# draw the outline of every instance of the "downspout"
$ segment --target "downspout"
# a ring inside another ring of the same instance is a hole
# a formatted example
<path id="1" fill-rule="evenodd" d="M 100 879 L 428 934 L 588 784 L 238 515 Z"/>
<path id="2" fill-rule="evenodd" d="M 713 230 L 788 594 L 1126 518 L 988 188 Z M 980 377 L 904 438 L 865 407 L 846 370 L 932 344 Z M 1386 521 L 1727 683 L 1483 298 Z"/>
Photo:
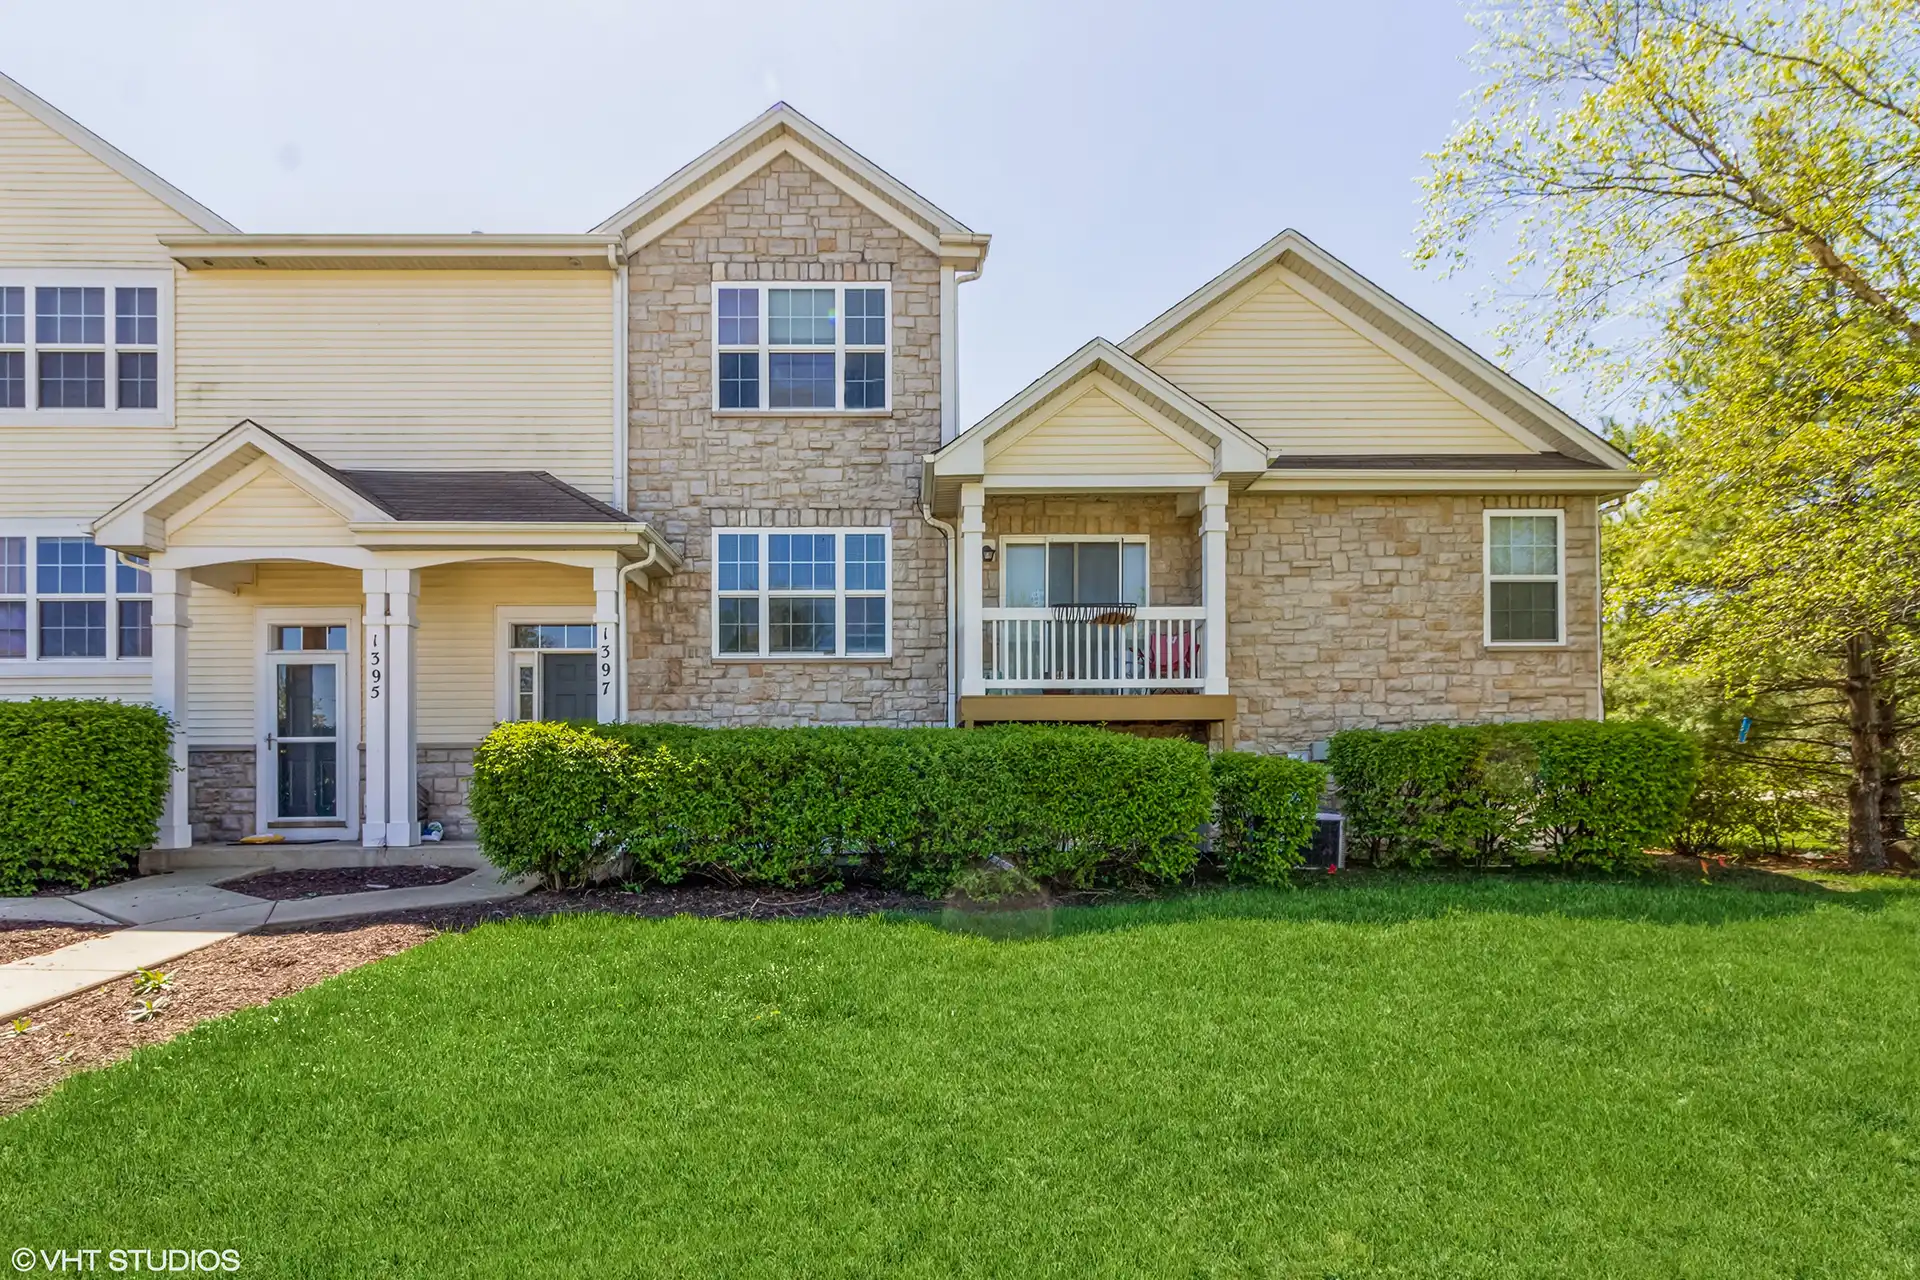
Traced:
<path id="1" fill-rule="evenodd" d="M 954 727 L 957 723 L 957 703 L 955 698 L 957 658 L 956 609 L 956 585 L 958 577 L 956 532 L 952 525 L 933 516 L 930 503 L 921 503 L 921 514 L 924 521 L 939 530 L 946 539 L 946 560 L 948 579 L 946 593 L 946 697 L 947 727 Z"/>
<path id="2" fill-rule="evenodd" d="M 614 506 L 625 512 L 630 501 L 629 478 L 630 385 L 629 380 L 628 287 L 629 269 L 624 255 L 611 243 L 608 247 L 609 262 L 615 267 L 615 292 L 613 302 L 614 355 L 614 404 L 612 485 Z"/>
<path id="3" fill-rule="evenodd" d="M 621 569 L 616 576 L 618 598 L 617 659 L 620 678 L 617 687 L 616 712 L 618 721 L 625 722 L 629 716 L 629 692 L 630 674 L 628 666 L 630 651 L 627 592 L 629 575 L 636 571 L 645 570 L 657 561 L 659 542 L 651 542 L 645 557 Z"/>
<path id="4" fill-rule="evenodd" d="M 1604 721 L 1606 714 L 1604 671 L 1604 595 L 1602 541 L 1604 530 L 1603 511 L 1614 503 L 1596 502 L 1595 513 L 1595 628 L 1597 696 L 1597 718 Z M 1615 503 L 1625 500 L 1616 498 Z"/>

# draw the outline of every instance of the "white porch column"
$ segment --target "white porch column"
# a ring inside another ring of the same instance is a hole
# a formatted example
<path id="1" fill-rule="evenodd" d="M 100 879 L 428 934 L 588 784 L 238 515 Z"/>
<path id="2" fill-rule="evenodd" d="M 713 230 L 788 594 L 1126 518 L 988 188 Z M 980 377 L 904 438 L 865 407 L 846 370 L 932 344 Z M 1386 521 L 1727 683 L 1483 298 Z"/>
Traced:
<path id="1" fill-rule="evenodd" d="M 1228 487 L 1224 482 L 1208 484 L 1204 492 L 1201 513 L 1203 573 L 1204 641 L 1204 693 L 1223 694 L 1228 692 L 1227 663 L 1227 581 L 1226 562 L 1228 525 L 1226 512 Z"/>
<path id="2" fill-rule="evenodd" d="M 387 749 L 387 846 L 411 846 L 419 844 L 421 830 L 417 819 L 416 642 L 417 602 L 419 575 L 416 570 L 386 570 L 387 669 L 386 686 Z"/>
<path id="3" fill-rule="evenodd" d="M 389 667 L 389 648 L 386 581 L 387 569 L 363 570 L 364 607 L 362 641 L 364 659 L 362 732 L 365 744 L 364 763 L 363 846 L 368 848 L 383 847 L 387 842 L 388 745 Z"/>
<path id="4" fill-rule="evenodd" d="M 982 613 L 983 605 L 984 487 L 977 483 L 961 485 L 960 557 L 961 561 L 958 625 L 960 629 L 959 659 L 961 664 L 959 687 L 962 696 L 984 695 Z"/>
<path id="5" fill-rule="evenodd" d="M 188 572 L 156 568 L 151 571 L 152 591 L 151 699 L 154 705 L 172 719 L 174 726 L 171 748 L 173 768 L 165 804 L 156 835 L 156 849 L 186 849 L 192 844 L 189 804 L 188 762 L 189 758 L 189 598 L 192 582 Z"/>
<path id="6" fill-rule="evenodd" d="M 618 563 L 609 567 L 594 567 L 593 574 L 595 596 L 596 658 L 596 717 L 601 723 L 619 720 L 619 684 L 625 677 L 618 660 L 622 605 Z"/>

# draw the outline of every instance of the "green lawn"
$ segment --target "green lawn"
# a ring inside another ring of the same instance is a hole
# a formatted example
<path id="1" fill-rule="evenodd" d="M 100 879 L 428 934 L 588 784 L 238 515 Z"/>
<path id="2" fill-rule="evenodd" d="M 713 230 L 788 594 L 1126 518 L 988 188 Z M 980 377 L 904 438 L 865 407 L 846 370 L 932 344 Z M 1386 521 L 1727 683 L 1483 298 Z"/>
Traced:
<path id="1" fill-rule="evenodd" d="M 579 918 L 498 925 L 448 937 L 77 1079 L 0 1127 L 0 1247 L 237 1247 L 247 1276 L 1078 1275 L 1871 1277 L 1920 1275 L 1920 884 L 1880 881 L 1828 889 L 1379 876 L 1316 884 L 1301 893 L 1212 893 L 1149 906 L 1056 912 L 1048 936 L 999 942 L 910 921 L 779 924 Z"/>

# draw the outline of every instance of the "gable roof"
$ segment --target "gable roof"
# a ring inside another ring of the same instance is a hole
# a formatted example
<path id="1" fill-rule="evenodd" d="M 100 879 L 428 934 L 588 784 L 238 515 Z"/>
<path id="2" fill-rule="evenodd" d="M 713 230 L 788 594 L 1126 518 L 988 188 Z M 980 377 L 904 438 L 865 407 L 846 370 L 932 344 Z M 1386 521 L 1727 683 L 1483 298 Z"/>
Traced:
<path id="1" fill-rule="evenodd" d="M 94 538 L 104 546 L 153 552 L 166 549 L 169 527 L 190 522 L 269 470 L 280 472 L 311 499 L 335 512 L 362 547 L 497 546 L 527 545 L 656 549 L 651 562 L 661 575 L 679 569 L 682 560 L 650 526 L 543 471 L 396 471 L 339 469 L 251 420 L 243 420 L 94 521 Z"/>
<path id="2" fill-rule="evenodd" d="M 617 233 L 640 245 L 660 236 L 780 154 L 791 155 L 952 264 L 977 270 L 984 261 L 990 237 L 976 232 L 893 177 L 785 102 L 778 103 L 592 229 L 594 233 Z"/>
<path id="3" fill-rule="evenodd" d="M 5 74 L 0 73 L 0 96 L 66 139 L 206 232 L 238 232 L 236 227 Z"/>
<path id="4" fill-rule="evenodd" d="M 986 444 L 996 436 L 1016 426 L 1072 392 L 1086 378 L 1104 375 L 1212 448 L 1214 471 L 1223 474 L 1257 474 L 1267 466 L 1268 451 L 1259 440 L 1108 340 L 1095 337 L 1011 399 L 945 445 L 927 459 L 934 475 L 980 474 L 984 469 Z"/>
<path id="5" fill-rule="evenodd" d="M 1119 346 L 1131 355 L 1143 358 L 1241 287 L 1277 263 L 1411 363 L 1430 370 L 1459 389 L 1465 399 L 1535 451 L 1559 453 L 1611 469 L 1630 471 L 1632 462 L 1577 419 L 1293 229 L 1284 230 L 1124 340 Z"/>

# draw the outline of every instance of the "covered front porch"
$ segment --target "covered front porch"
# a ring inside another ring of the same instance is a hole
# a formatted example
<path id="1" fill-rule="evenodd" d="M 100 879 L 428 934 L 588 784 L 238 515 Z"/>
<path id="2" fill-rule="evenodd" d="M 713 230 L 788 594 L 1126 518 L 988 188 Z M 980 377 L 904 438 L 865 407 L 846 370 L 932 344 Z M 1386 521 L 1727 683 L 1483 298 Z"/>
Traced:
<path id="1" fill-rule="evenodd" d="M 679 562 L 645 525 L 544 473 L 378 472 L 335 469 L 250 422 L 234 429 L 94 523 L 97 542 L 146 560 L 152 583 L 152 701 L 175 720 L 175 776 L 155 848 L 170 851 L 250 835 L 275 835 L 291 843 L 350 842 L 364 850 L 407 849 L 422 843 L 422 809 L 463 791 L 473 746 L 500 720 L 526 718 L 618 719 L 624 710 L 625 588 L 671 572 Z"/>
<path id="2" fill-rule="evenodd" d="M 928 460 L 928 489 L 957 525 L 958 720 L 968 724 L 1010 720 L 1205 724 L 1231 744 L 1235 702 L 1228 681 L 1227 547 L 1229 494 L 1265 470 L 1265 450 L 1239 429 L 1105 341 L 1095 341 Z"/>

